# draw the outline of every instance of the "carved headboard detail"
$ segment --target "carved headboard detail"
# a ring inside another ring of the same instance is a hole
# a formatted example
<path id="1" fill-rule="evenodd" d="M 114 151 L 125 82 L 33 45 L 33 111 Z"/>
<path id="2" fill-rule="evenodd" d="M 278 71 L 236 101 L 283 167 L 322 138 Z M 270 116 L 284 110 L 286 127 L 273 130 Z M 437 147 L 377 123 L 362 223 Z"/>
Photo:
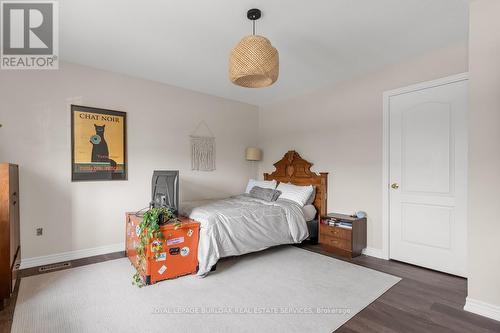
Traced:
<path id="1" fill-rule="evenodd" d="M 327 213 L 327 187 L 328 173 L 322 172 L 318 174 L 311 171 L 310 169 L 313 164 L 305 160 L 295 151 L 288 151 L 280 161 L 274 163 L 275 170 L 272 174 L 264 173 L 264 180 L 275 180 L 281 182 L 290 183 L 301 186 L 312 185 L 316 186 L 316 196 L 313 204 L 316 208 L 320 216 L 325 216 Z"/>

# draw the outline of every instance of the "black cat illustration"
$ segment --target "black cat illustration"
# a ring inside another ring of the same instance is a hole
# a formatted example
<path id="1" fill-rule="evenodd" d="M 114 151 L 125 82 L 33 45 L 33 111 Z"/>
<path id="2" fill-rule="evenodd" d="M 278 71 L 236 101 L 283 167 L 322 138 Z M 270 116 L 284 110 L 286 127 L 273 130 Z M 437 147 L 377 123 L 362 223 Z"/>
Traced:
<path id="1" fill-rule="evenodd" d="M 105 125 L 99 126 L 95 124 L 94 125 L 96 132 L 97 133 L 90 138 L 90 142 L 93 146 L 92 149 L 92 153 L 91 162 L 101 162 L 110 163 L 112 167 L 116 167 L 116 162 L 109 158 L 109 152 L 107 143 L 105 139 L 104 133 L 105 129 Z"/>

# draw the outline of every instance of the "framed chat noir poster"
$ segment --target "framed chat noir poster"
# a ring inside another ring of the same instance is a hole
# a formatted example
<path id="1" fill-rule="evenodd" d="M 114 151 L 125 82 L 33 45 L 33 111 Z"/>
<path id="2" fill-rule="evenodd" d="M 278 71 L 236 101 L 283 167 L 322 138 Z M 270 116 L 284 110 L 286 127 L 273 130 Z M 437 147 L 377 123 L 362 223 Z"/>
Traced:
<path id="1" fill-rule="evenodd" d="M 126 112 L 101 109 L 76 105 L 71 105 L 71 117 L 72 181 L 90 181 L 123 180 L 127 180 L 126 139 Z"/>

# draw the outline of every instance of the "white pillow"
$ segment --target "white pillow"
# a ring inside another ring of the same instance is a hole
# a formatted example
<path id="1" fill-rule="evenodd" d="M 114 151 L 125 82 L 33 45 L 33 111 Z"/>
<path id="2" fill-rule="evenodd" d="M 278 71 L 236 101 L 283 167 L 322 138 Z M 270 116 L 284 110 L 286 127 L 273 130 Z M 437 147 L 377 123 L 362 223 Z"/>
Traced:
<path id="1" fill-rule="evenodd" d="M 282 192 L 279 199 L 287 199 L 293 201 L 297 203 L 301 206 L 305 205 L 312 193 L 314 189 L 312 185 L 306 186 L 298 186 L 291 184 L 283 183 L 279 183 L 277 190 Z"/>
<path id="2" fill-rule="evenodd" d="M 316 187 L 315 185 L 311 185 L 313 186 L 313 192 L 312 192 L 310 197 L 308 199 L 306 203 L 306 205 L 312 205 L 314 203 L 316 195 Z"/>
<path id="3" fill-rule="evenodd" d="M 253 179 L 250 179 L 248 182 L 245 192 L 246 193 L 248 194 L 253 187 L 258 186 L 262 188 L 276 189 L 277 183 L 277 181 L 276 180 L 268 181 L 261 180 L 263 181 L 261 181 Z"/>

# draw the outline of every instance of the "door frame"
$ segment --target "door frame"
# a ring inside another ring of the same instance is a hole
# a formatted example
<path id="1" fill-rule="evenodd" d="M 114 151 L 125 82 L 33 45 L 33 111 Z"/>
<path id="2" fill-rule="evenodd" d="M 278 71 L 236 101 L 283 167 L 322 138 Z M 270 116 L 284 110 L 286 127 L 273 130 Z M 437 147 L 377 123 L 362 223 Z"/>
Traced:
<path id="1" fill-rule="evenodd" d="M 390 220 L 389 216 L 390 208 L 390 156 L 389 152 L 390 138 L 390 97 L 421 90 L 432 88 L 457 82 L 466 81 L 470 78 L 468 72 L 463 73 L 457 74 L 434 80 L 420 83 L 392 90 L 386 91 L 383 94 L 383 134 L 382 138 L 383 142 L 382 147 L 382 229 L 382 252 L 380 257 L 387 260 L 390 260 Z"/>

